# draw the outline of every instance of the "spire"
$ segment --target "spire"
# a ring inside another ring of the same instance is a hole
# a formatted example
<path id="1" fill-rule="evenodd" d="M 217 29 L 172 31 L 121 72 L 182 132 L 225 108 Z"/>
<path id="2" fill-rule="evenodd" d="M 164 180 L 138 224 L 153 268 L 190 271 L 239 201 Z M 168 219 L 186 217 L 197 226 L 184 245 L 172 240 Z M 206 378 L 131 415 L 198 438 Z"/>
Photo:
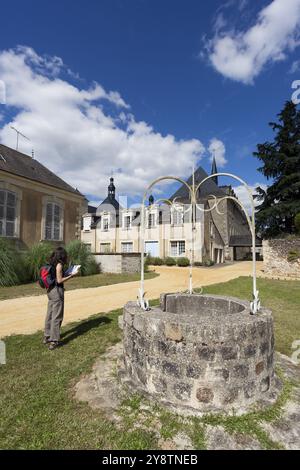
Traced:
<path id="1" fill-rule="evenodd" d="M 211 175 L 217 173 L 218 173 L 215 157 L 216 156 L 213 156 L 211 172 Z M 212 179 L 218 187 L 218 176 L 213 177 Z"/>
<path id="2" fill-rule="evenodd" d="M 108 197 L 111 199 L 115 199 L 115 188 L 116 190 L 114 183 L 114 179 L 112 176 L 110 179 L 110 183 L 108 187 Z"/>

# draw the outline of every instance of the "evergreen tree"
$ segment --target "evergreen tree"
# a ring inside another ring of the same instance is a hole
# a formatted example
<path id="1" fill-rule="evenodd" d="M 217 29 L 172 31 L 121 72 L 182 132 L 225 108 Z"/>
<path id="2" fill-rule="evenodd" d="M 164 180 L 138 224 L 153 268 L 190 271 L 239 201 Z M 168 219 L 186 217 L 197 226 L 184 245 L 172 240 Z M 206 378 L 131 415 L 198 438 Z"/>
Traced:
<path id="1" fill-rule="evenodd" d="M 266 178 L 272 181 L 265 192 L 261 187 L 256 188 L 257 194 L 256 198 L 261 202 L 256 213 L 257 227 L 260 234 L 266 238 L 276 236 L 283 233 L 295 233 L 295 228 L 294 219 L 296 214 L 300 212 L 300 112 L 292 101 L 287 101 L 282 111 L 278 115 L 278 123 L 273 122 L 269 123 L 270 126 L 276 134 L 273 142 L 267 142 L 257 145 L 257 152 L 252 153 L 264 164 L 258 169 Z"/>

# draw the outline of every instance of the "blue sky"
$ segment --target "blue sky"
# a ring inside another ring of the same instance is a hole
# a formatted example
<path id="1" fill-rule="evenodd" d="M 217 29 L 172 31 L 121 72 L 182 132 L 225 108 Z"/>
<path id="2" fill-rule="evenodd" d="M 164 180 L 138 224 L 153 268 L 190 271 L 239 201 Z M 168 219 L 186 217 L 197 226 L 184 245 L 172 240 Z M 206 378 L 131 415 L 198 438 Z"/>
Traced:
<path id="1" fill-rule="evenodd" d="M 260 163 L 251 155 L 257 145 L 273 136 L 267 122 L 274 120 L 286 100 L 291 99 L 291 81 L 300 78 L 299 44 L 300 10 L 299 0 L 248 1 L 244 0 L 217 1 L 181 0 L 64 0 L 60 1 L 17 0 L 1 4 L 0 77 L 6 84 L 6 104 L 0 105 L 0 138 L 3 143 L 14 146 L 15 137 L 9 126 L 13 124 L 31 138 L 31 143 L 22 141 L 20 149 L 27 153 L 34 147 L 37 158 L 95 201 L 105 196 L 108 176 L 112 170 L 121 193 L 137 200 L 146 182 L 169 171 L 185 178 L 189 175 L 193 162 L 197 161 L 208 171 L 211 166 L 209 145 L 214 141 L 220 170 L 235 173 L 252 185 L 266 182 L 256 170 Z"/>

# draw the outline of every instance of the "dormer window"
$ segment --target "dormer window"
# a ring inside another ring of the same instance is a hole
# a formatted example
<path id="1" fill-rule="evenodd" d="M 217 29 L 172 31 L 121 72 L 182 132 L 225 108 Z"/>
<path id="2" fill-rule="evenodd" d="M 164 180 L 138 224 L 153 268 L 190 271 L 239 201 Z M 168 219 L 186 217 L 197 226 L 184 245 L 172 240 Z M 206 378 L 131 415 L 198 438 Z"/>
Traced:
<path id="1" fill-rule="evenodd" d="M 109 229 L 109 217 L 107 216 L 103 216 L 102 221 L 102 230 L 104 231 L 108 231 Z"/>
<path id="2" fill-rule="evenodd" d="M 181 207 L 175 207 L 177 208 L 173 208 L 172 213 L 172 225 L 182 226 L 181 225 L 183 224 L 183 208 Z"/>
<path id="3" fill-rule="evenodd" d="M 148 228 L 152 228 L 155 227 L 156 223 L 155 222 L 155 218 L 156 214 L 154 213 L 149 213 L 148 216 Z"/>
<path id="4" fill-rule="evenodd" d="M 125 230 L 129 230 L 131 227 L 132 220 L 132 216 L 127 214 L 123 216 L 123 227 Z"/>

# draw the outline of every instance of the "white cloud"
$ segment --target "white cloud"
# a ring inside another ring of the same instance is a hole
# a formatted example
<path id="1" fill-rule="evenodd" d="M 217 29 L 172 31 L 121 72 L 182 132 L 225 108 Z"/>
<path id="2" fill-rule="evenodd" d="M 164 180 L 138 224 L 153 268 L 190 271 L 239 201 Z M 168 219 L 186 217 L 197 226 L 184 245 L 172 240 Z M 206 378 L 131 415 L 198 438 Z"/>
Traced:
<path id="1" fill-rule="evenodd" d="M 224 143 L 221 140 L 214 138 L 210 140 L 210 145 L 209 143 L 208 152 L 209 150 L 211 156 L 210 159 L 212 162 L 214 155 L 216 161 L 217 167 L 223 167 L 226 165 L 227 161 L 225 157 L 225 151 L 226 151 Z"/>
<path id="2" fill-rule="evenodd" d="M 245 186 L 243 185 L 238 185 L 240 186 L 233 187 L 233 189 L 236 195 L 245 208 L 248 213 L 251 214 L 251 204 L 249 194 Z M 262 183 L 256 183 L 253 185 L 248 185 L 253 196 L 254 195 L 256 194 L 256 189 L 258 186 L 265 190 L 267 189 L 267 185 L 266 185 Z M 259 205 L 261 202 L 254 199 L 254 202 L 255 206 Z"/>
<path id="3" fill-rule="evenodd" d="M 217 30 L 215 36 L 207 45 L 210 61 L 214 68 L 225 77 L 248 84 L 253 83 L 254 78 L 258 76 L 266 65 L 275 62 L 280 61 L 285 59 L 288 51 L 292 51 L 300 44 L 299 40 L 300 24 L 300 0 L 274 0 L 260 11 L 255 24 L 245 31 L 230 30 L 221 32 Z"/>
<path id="4" fill-rule="evenodd" d="M 300 69 L 300 60 L 296 60 L 295 62 L 294 60 L 289 70 L 289 73 L 292 74 L 293 74 L 299 71 Z"/>
<path id="5" fill-rule="evenodd" d="M 90 88 L 82 89 L 61 78 L 64 71 L 67 77 L 72 76 L 59 57 L 40 57 L 33 49 L 26 47 L 19 47 L 15 49 L 0 52 L 0 78 L 6 84 L 7 102 L 7 110 L 17 111 L 15 117 L 0 130 L 0 140 L 8 146 L 15 147 L 15 135 L 10 128 L 12 124 L 30 138 L 31 142 L 20 140 L 20 150 L 30 154 L 33 145 L 36 158 L 71 184 L 86 194 L 91 194 L 95 200 L 106 196 L 108 181 L 112 169 L 115 173 L 115 180 L 118 192 L 133 196 L 141 194 L 149 182 L 158 177 L 169 173 L 185 177 L 189 176 L 192 167 L 201 157 L 206 149 L 199 139 L 178 140 L 172 135 L 162 135 L 145 122 L 136 120 L 134 116 L 127 111 L 129 106 L 117 91 L 105 91 L 100 84 L 95 82 Z"/>

